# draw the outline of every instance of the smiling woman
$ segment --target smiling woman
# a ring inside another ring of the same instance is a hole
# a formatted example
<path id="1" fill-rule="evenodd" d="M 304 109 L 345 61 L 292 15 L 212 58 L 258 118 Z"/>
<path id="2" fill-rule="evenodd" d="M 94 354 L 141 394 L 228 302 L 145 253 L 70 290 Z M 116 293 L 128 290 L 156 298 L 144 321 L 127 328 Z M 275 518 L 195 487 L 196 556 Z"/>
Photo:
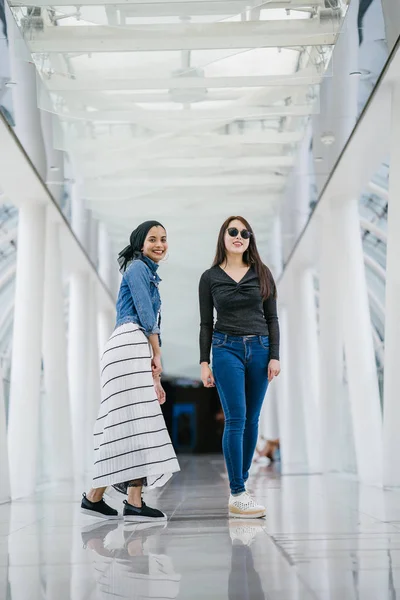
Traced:
<path id="1" fill-rule="evenodd" d="M 83 497 L 81 508 L 84 513 L 108 519 L 118 519 L 118 513 L 104 502 L 103 495 L 108 485 L 128 495 L 123 512 L 124 519 L 130 521 L 154 521 L 166 519 L 165 513 L 146 506 L 141 497 L 143 487 L 151 488 L 163 485 L 179 467 L 160 406 L 167 398 L 159 380 L 162 371 L 160 343 L 160 314 L 161 302 L 158 288 L 160 279 L 157 273 L 158 264 L 165 255 L 168 247 L 166 231 L 158 221 L 146 221 L 131 233 L 129 245 L 120 253 L 118 259 L 123 275 L 117 302 L 117 319 L 116 328 L 107 343 L 101 361 L 102 398 L 94 432 L 95 470 L 92 490 Z"/>
<path id="2" fill-rule="evenodd" d="M 256 244 L 254 233 L 249 223 L 241 216 L 227 218 L 222 226 L 219 234 L 215 259 L 212 267 L 201 276 L 199 289 L 201 324 L 200 333 L 200 348 L 201 378 L 205 387 L 217 387 L 225 417 L 225 427 L 223 439 L 223 448 L 230 484 L 229 515 L 233 517 L 254 518 L 266 516 L 265 507 L 257 504 L 246 491 L 246 483 L 257 440 L 259 416 L 269 382 L 280 373 L 279 352 L 279 329 L 276 304 L 276 288 L 271 272 L 262 262 Z M 213 373 L 209 366 L 211 346 L 213 359 Z M 218 315 L 214 328 L 214 307 Z"/>

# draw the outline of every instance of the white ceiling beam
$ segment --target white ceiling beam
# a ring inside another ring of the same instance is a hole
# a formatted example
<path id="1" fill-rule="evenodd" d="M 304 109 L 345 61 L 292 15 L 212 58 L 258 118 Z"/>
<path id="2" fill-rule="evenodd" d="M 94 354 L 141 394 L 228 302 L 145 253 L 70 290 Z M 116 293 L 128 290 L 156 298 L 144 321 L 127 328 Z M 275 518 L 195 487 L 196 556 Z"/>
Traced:
<path id="1" fill-rule="evenodd" d="M 333 45 L 340 30 L 341 21 L 327 19 L 320 21 L 317 17 L 311 19 L 234 22 L 220 22 L 203 24 L 191 23 L 143 25 L 138 26 L 126 25 L 122 27 L 92 26 L 75 26 L 45 27 L 41 30 L 30 29 L 25 38 L 33 53 L 117 52 L 210 49 L 231 49 Z"/>
<path id="2" fill-rule="evenodd" d="M 294 151 L 294 146 L 287 148 L 283 146 L 265 145 L 261 144 L 240 146 L 210 147 L 202 146 L 197 148 L 193 147 L 187 147 L 171 146 L 164 144 L 149 152 L 138 149 L 119 150 L 111 151 L 105 146 L 93 148 L 94 150 L 83 155 L 74 149 L 68 149 L 69 152 L 74 151 L 81 162 L 86 161 L 95 162 L 107 166 L 111 160 L 115 161 L 119 158 L 126 156 L 130 156 L 132 160 L 140 154 L 141 158 L 154 161 L 160 160 L 166 157 L 199 159 L 203 158 L 234 159 L 238 159 L 250 157 L 267 157 Z"/>
<path id="3" fill-rule="evenodd" d="M 85 111 L 73 110 L 68 113 L 58 113 L 62 119 L 76 119 L 80 120 L 107 123 L 135 123 L 150 124 L 160 120 L 169 124 L 178 123 L 196 124 L 208 121 L 219 123 L 221 121 L 233 121 L 239 119 L 258 119 L 281 116 L 308 116 L 314 113 L 318 107 L 314 104 L 304 105 L 274 106 L 262 107 L 258 106 L 252 107 L 241 105 L 221 109 L 199 110 L 149 110 L 138 108 L 130 111 L 124 110 L 109 110 Z"/>
<path id="4" fill-rule="evenodd" d="M 220 187 L 224 188 L 233 187 L 253 188 L 258 187 L 262 188 L 271 186 L 279 189 L 285 183 L 285 177 L 271 174 L 267 175 L 238 175 L 203 177 L 168 177 L 140 178 L 132 177 L 128 179 L 120 179 L 110 184 L 103 182 L 84 185 L 84 197 L 88 199 L 112 201 L 123 200 L 129 200 L 132 196 L 133 189 L 135 195 L 153 188 L 154 193 L 161 192 L 163 188 L 181 188 Z"/>
<path id="5" fill-rule="evenodd" d="M 254 132 L 246 132 L 242 134 L 211 134 L 207 132 L 203 135 L 185 136 L 169 139 L 165 142 L 161 136 L 157 143 L 157 150 L 166 146 L 172 152 L 174 148 L 193 148 L 201 150 L 205 148 L 223 148 L 227 146 L 236 148 L 250 144 L 258 146 L 278 145 L 295 144 L 301 141 L 304 135 L 302 131 L 294 131 L 280 132 L 273 130 L 265 129 L 264 131 Z M 144 137 L 104 135 L 92 138 L 71 138 L 71 147 L 77 150 L 82 156 L 98 152 L 134 152 L 139 148 L 141 143 L 151 138 Z"/>
<path id="6" fill-rule="evenodd" d="M 158 93 L 154 91 L 147 91 L 142 93 L 134 93 L 128 94 L 124 93 L 108 95 L 104 94 L 101 97 L 103 101 L 114 106 L 124 108 L 121 105 L 129 103 L 139 104 L 156 103 L 169 103 L 173 101 L 169 92 L 162 93 Z M 230 91 L 220 90 L 210 91 L 206 94 L 204 100 L 208 102 L 223 102 L 239 100 L 243 95 L 241 91 L 237 89 Z M 87 90 L 65 90 L 57 94 L 67 100 L 69 106 L 72 107 L 78 103 L 83 104 L 91 104 L 86 99 L 86 94 L 93 95 Z M 292 88 L 288 88 L 287 96 L 289 96 Z M 97 90 L 98 101 L 100 95 Z"/>
<path id="7" fill-rule="evenodd" d="M 322 76 L 310 68 L 290 75 L 266 76 L 242 76 L 220 77 L 192 77 L 150 78 L 136 78 L 127 71 L 126 78 L 115 78 L 115 72 L 106 73 L 99 71 L 94 78 L 92 74 L 83 73 L 67 76 L 55 73 L 49 79 L 42 73 L 43 79 L 49 91 L 112 91 L 174 89 L 196 89 L 245 88 L 281 86 L 307 86 L 319 84 Z"/>
<path id="8" fill-rule="evenodd" d="M 102 160 L 87 161 L 81 160 L 81 173 L 84 178 L 108 177 L 127 172 L 138 174 L 144 171 L 152 173 L 152 177 L 162 174 L 163 170 L 180 170 L 185 171 L 190 169 L 195 174 L 201 175 L 203 171 L 208 169 L 223 170 L 233 170 L 237 171 L 256 168 L 264 170 L 279 168 L 289 168 L 293 166 L 294 159 L 291 155 L 281 156 L 251 157 L 247 156 L 238 158 L 211 157 L 197 158 L 158 158 L 153 162 L 148 160 L 138 161 L 130 155 L 126 155 L 117 159 L 112 156 L 104 156 Z M 186 171 L 182 175 L 187 176 Z"/>
<path id="9" fill-rule="evenodd" d="M 102 94 L 105 90 L 97 91 L 97 104 L 101 100 L 104 105 L 116 107 L 123 109 L 125 105 L 155 103 L 171 103 L 173 100 L 178 106 L 184 103 L 173 99 L 169 92 L 162 93 L 158 93 L 154 91 L 148 91 L 140 93 L 115 93 L 111 95 L 106 94 Z M 87 104 L 100 109 L 102 107 L 90 102 L 94 95 L 93 91 L 76 89 L 74 90 L 65 90 L 57 92 L 58 96 L 63 98 L 68 102 L 68 106 L 71 108 L 75 105 Z M 244 94 L 247 90 L 233 89 L 235 90 L 208 90 L 204 97 L 204 101 L 209 102 L 219 102 L 236 101 L 242 99 Z M 274 86 L 273 91 L 278 89 L 283 99 L 293 94 L 293 87 L 279 87 Z M 304 91 L 307 92 L 309 86 L 304 86 Z M 188 101 L 193 107 L 197 102 L 192 102 Z M 268 90 L 263 89 L 267 94 Z M 146 106 L 140 108 L 146 109 Z"/>
<path id="10" fill-rule="evenodd" d="M 323 5 L 323 0 L 273 0 L 269 2 L 262 2 L 258 0 L 207 0 L 165 1 L 159 0 L 150 2 L 141 0 L 125 0 L 125 2 L 117 2 L 111 6 L 116 9 L 124 12 L 125 16 L 134 17 L 196 16 L 215 15 L 236 15 L 249 8 L 276 9 L 294 9 L 318 7 Z M 71 0 L 11 0 L 10 7 L 45 7 L 49 6 L 56 7 L 71 6 Z M 110 6 L 110 0 L 81 0 L 80 6 Z"/>

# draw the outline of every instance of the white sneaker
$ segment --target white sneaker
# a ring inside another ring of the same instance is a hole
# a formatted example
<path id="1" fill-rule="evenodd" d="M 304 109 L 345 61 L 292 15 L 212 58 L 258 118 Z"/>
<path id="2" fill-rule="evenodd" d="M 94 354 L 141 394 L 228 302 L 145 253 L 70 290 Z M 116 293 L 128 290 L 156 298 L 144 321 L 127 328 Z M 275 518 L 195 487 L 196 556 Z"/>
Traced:
<path id="1" fill-rule="evenodd" d="M 238 518 L 260 518 L 266 516 L 266 510 L 264 506 L 257 504 L 247 491 L 246 491 L 241 494 L 236 496 L 230 495 L 229 502 L 229 517 Z"/>

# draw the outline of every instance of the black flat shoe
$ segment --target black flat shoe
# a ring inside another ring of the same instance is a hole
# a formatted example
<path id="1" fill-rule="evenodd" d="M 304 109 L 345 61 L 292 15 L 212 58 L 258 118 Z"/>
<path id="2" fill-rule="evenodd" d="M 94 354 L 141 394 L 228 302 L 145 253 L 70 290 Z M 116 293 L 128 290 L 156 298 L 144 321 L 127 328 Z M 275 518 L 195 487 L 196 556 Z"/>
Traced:
<path id="1" fill-rule="evenodd" d="M 125 521 L 134 522 L 150 522 L 167 521 L 167 516 L 162 512 L 160 510 L 149 507 L 142 500 L 142 507 L 140 508 L 134 506 L 130 504 L 124 499 L 124 505 L 123 516 Z"/>
<path id="2" fill-rule="evenodd" d="M 84 514 L 100 518 L 111 520 L 116 520 L 121 518 L 118 511 L 107 505 L 103 499 L 97 502 L 92 502 L 87 498 L 84 492 L 82 496 L 81 508 L 81 512 Z"/>

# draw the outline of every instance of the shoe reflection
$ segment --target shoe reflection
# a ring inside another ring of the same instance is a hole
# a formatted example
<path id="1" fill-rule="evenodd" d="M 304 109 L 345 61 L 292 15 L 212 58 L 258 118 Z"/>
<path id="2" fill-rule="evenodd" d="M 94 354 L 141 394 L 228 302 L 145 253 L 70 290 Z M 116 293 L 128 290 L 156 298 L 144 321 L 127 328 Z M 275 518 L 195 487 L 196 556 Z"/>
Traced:
<path id="1" fill-rule="evenodd" d="M 265 525 L 263 520 L 247 520 L 231 519 L 229 522 L 229 530 L 232 543 L 231 567 L 228 585 L 228 596 L 229 600 L 265 600 L 265 595 L 262 588 L 260 577 L 254 566 L 253 556 L 251 548 L 251 545 L 258 533 L 262 533 Z"/>
<path id="2" fill-rule="evenodd" d="M 92 525 L 82 528 L 81 533 L 84 548 L 91 550 L 95 578 L 98 590 L 98 597 L 135 599 L 176 598 L 179 593 L 181 576 L 175 573 L 171 559 L 166 554 L 158 553 L 161 544 L 160 535 L 161 531 L 167 527 L 166 523 L 152 523 L 128 524 L 111 522 Z"/>

